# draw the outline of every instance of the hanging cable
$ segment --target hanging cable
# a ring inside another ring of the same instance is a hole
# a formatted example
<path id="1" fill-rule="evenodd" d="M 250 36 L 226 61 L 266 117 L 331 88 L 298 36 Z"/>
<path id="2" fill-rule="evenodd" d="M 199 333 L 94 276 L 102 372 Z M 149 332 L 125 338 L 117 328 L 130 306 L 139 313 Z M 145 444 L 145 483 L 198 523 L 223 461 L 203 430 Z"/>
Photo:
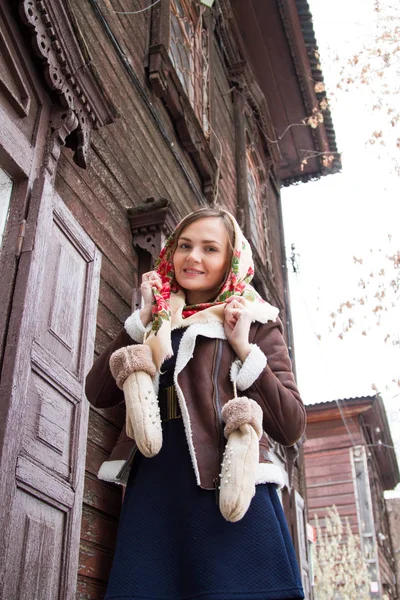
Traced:
<path id="1" fill-rule="evenodd" d="M 155 0 L 155 2 L 154 2 L 148 6 L 140 10 L 134 11 L 109 11 L 112 12 L 115 14 L 128 15 L 133 15 L 137 14 L 142 13 L 150 9 L 154 6 L 160 2 L 160 0 Z"/>
<path id="2" fill-rule="evenodd" d="M 347 420 L 345 416 L 342 408 L 340 404 L 340 400 L 336 399 L 335 401 L 339 409 L 343 423 L 344 423 L 345 427 L 350 439 L 353 447 L 357 445 L 354 440 L 353 436 L 347 422 Z"/>

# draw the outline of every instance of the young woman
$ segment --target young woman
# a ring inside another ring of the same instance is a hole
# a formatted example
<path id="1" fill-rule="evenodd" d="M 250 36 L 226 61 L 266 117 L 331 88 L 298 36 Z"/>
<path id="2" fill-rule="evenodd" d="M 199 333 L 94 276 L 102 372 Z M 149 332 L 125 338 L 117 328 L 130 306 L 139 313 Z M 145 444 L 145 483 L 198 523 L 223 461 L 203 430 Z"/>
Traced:
<path id="1" fill-rule="evenodd" d="M 169 238 L 153 271 L 145 274 L 141 285 L 142 308 L 127 319 L 124 329 L 96 361 L 87 379 L 86 395 L 93 405 L 105 409 L 126 400 L 127 424 L 111 456 L 98 471 L 101 479 L 127 484 L 120 520 L 117 544 L 106 600 L 271 600 L 304 598 L 295 554 L 276 488 L 284 482 L 279 468 L 271 461 L 267 435 L 290 447 L 302 436 L 305 426 L 305 410 L 297 390 L 276 309 L 264 301 L 249 284 L 254 272 L 250 248 L 233 216 L 223 210 L 207 208 L 188 215 Z M 139 355 L 148 357 L 140 364 Z"/>

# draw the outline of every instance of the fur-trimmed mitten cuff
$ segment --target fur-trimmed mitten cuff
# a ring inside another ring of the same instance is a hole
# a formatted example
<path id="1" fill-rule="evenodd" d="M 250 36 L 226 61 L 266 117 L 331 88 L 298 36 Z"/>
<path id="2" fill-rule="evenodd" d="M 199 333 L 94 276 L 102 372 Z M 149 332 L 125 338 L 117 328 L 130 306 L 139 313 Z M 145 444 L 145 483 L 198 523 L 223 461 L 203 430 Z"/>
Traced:
<path id="1" fill-rule="evenodd" d="M 230 434 L 235 430 L 240 428 L 243 424 L 251 424 L 260 440 L 263 432 L 262 427 L 262 422 L 263 416 L 261 407 L 253 400 L 246 397 L 237 397 L 226 403 L 222 409 L 222 417 L 225 423 L 224 435 L 228 439 Z"/>
<path id="2" fill-rule="evenodd" d="M 162 434 L 160 412 L 157 398 L 155 394 L 152 378 L 156 374 L 156 369 L 152 359 L 151 349 L 144 345 L 132 345 L 115 351 L 110 358 L 110 370 L 115 379 L 117 384 L 124 392 L 126 407 L 126 432 L 128 436 L 134 439 L 141 453 L 148 458 L 154 456 L 160 451 L 162 444 Z"/>
<path id="3" fill-rule="evenodd" d="M 222 409 L 222 416 L 226 424 L 224 433 L 228 440 L 223 457 L 220 476 L 220 488 L 219 503 L 221 512 L 225 519 L 232 522 L 240 520 L 248 510 L 251 500 L 255 493 L 255 485 L 257 468 L 259 460 L 259 440 L 262 435 L 262 411 L 260 406 L 253 400 L 246 397 L 239 397 L 229 401 Z"/>

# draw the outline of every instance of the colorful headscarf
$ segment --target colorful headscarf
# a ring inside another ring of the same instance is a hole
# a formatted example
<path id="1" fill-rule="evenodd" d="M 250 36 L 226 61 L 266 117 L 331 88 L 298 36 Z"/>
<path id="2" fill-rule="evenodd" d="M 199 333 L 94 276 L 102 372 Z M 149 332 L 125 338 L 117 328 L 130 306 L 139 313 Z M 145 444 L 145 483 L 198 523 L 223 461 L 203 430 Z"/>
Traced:
<path id="1" fill-rule="evenodd" d="M 276 320 L 279 310 L 263 300 L 250 283 L 254 274 L 254 265 L 250 245 L 244 236 L 235 218 L 228 211 L 223 211 L 231 220 L 234 227 L 235 237 L 230 270 L 218 295 L 213 302 L 194 305 L 186 305 L 185 291 L 175 282 L 171 250 L 175 245 L 176 230 L 170 235 L 156 262 L 155 269 L 160 276 L 163 284 L 161 291 L 153 288 L 154 299 L 152 309 L 152 327 L 144 342 L 151 347 L 154 362 L 159 369 L 162 362 L 172 354 L 171 339 L 171 330 L 180 327 L 186 327 L 195 323 L 203 323 L 215 321 L 224 322 L 224 308 L 226 300 L 233 295 L 242 296 L 246 301 L 246 307 L 250 310 L 254 321 L 265 323 L 270 320 Z"/>

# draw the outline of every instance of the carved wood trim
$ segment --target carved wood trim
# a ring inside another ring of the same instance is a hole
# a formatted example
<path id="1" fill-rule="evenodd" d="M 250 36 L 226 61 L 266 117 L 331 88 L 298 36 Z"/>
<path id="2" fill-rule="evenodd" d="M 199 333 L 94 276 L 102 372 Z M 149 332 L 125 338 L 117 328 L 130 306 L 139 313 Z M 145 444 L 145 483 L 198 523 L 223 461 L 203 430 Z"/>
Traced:
<path id="1" fill-rule="evenodd" d="M 151 197 L 146 199 L 144 204 L 134 207 L 128 209 L 128 217 L 132 230 L 133 244 L 150 253 L 154 263 L 158 256 L 167 238 L 175 228 L 179 220 L 179 218 L 171 202 L 164 198 L 157 200 Z"/>
<path id="2" fill-rule="evenodd" d="M 45 161 L 45 165 L 51 177 L 54 178 L 55 176 L 58 160 L 61 152 L 61 148 L 65 143 L 67 137 L 78 128 L 79 124 L 78 118 L 72 109 L 53 108 L 50 121 L 50 139 L 49 137 Z"/>
<path id="3" fill-rule="evenodd" d="M 138 269 L 138 281 L 140 285 L 142 274 L 152 269 L 167 238 L 175 228 L 179 220 L 177 213 L 175 212 L 173 204 L 163 197 L 158 200 L 150 197 L 145 200 L 144 204 L 128 209 L 128 216 L 132 231 L 133 244 L 138 255 L 139 262 Z M 141 300 L 140 287 L 133 289 L 132 304 L 132 310 L 139 308 L 141 304 Z"/>
<path id="4" fill-rule="evenodd" d="M 193 108 L 171 61 L 169 54 L 170 17 L 170 0 L 161 0 L 153 9 L 148 71 L 150 83 L 156 96 L 162 99 L 170 113 L 175 125 L 179 137 L 185 150 L 190 154 L 203 182 L 203 193 L 209 203 L 212 203 L 218 167 L 216 160 Z M 211 34 L 212 25 L 211 19 L 208 19 L 208 25 Z M 212 74 L 212 53 L 210 53 L 210 69 Z"/>
<path id="5" fill-rule="evenodd" d="M 102 88 L 85 46 L 82 51 L 83 38 L 77 26 L 67 0 L 22 0 L 19 5 L 21 19 L 32 31 L 34 50 L 45 66 L 44 74 L 47 86 L 53 92 L 57 93 L 62 107 L 71 110 L 77 120 L 77 125 L 70 130 L 75 132 L 68 140 L 65 136 L 66 145 L 74 150 L 74 161 L 82 168 L 87 168 L 91 130 L 113 122 L 116 116 L 116 110 Z"/>

